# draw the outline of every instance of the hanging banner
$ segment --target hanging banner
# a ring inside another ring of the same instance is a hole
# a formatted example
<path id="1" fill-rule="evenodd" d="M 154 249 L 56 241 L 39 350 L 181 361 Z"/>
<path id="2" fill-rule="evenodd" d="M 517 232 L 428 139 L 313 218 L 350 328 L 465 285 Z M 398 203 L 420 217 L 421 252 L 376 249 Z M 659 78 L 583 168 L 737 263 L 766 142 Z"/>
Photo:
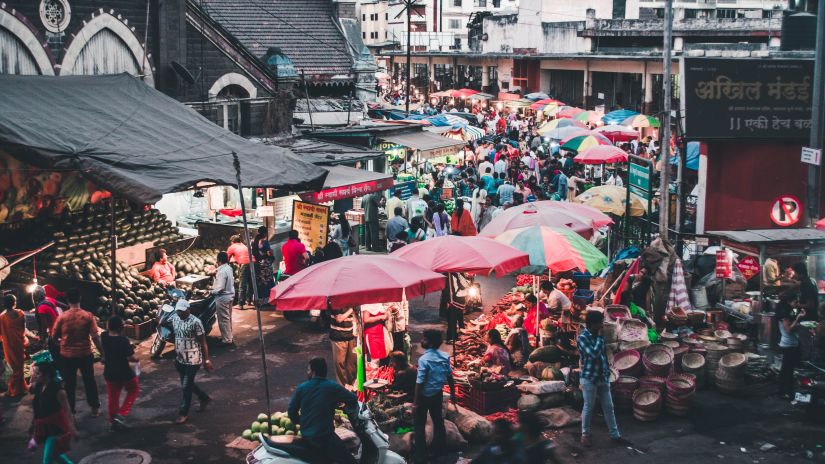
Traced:
<path id="1" fill-rule="evenodd" d="M 742 273 L 746 280 L 749 280 L 760 273 L 761 267 L 757 259 L 751 256 L 746 256 L 741 260 L 737 263 L 737 267 Z"/>
<path id="2" fill-rule="evenodd" d="M 313 204 L 295 200 L 293 204 L 292 229 L 298 231 L 299 239 L 309 250 L 313 252 L 317 249 L 326 246 L 328 237 L 329 209 L 327 206 Z"/>
<path id="3" fill-rule="evenodd" d="M 724 249 L 716 251 L 716 259 L 715 274 L 717 278 L 730 278 L 732 274 L 732 255 L 729 250 Z"/>

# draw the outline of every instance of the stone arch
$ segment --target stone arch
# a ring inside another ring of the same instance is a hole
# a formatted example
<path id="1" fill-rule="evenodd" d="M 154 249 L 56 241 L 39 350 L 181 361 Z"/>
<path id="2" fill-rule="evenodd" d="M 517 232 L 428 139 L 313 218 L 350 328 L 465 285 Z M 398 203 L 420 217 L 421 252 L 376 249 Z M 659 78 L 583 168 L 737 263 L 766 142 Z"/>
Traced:
<path id="1" fill-rule="evenodd" d="M 257 98 L 257 88 L 248 77 L 238 73 L 228 73 L 218 78 L 208 91 L 208 97 L 210 101 L 215 101 L 221 90 L 230 85 L 238 85 L 248 92 L 249 98 Z"/>
<path id="2" fill-rule="evenodd" d="M 138 71 L 142 68 L 145 83 L 154 87 L 154 78 L 149 56 L 144 57 L 145 49 L 131 28 L 110 13 L 101 12 L 84 23 L 83 28 L 75 34 L 65 50 L 59 75 L 71 75 L 76 74 L 75 69 L 87 47 L 94 46 L 96 42 L 105 40 L 111 43 L 114 38 L 118 39 L 129 52 L 134 62 L 134 71 Z M 133 70 L 121 69 L 114 71 L 118 73 Z"/>
<path id="3" fill-rule="evenodd" d="M 39 75 L 54 75 L 54 61 L 47 47 L 44 47 L 42 42 L 28 25 L 12 13 L 0 7 L 0 31 L 9 33 L 5 40 L 15 40 L 18 42 L 17 53 L 25 51 L 28 64 L 24 67 L 33 72 L 36 67 Z M 4 47 L 6 52 L 10 51 L 12 47 Z M 26 71 L 21 74 L 31 74 Z M 4 38 L 0 36 L 0 43 Z M 7 69 L 2 72 L 8 73 Z"/>

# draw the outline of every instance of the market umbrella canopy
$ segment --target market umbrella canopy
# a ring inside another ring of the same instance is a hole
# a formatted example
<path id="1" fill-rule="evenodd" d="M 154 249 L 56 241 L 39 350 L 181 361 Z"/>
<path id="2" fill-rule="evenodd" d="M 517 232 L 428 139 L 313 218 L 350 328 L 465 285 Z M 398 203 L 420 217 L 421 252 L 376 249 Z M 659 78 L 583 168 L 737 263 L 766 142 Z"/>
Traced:
<path id="1" fill-rule="evenodd" d="M 562 140 L 560 148 L 569 151 L 581 152 L 589 148 L 601 145 L 612 145 L 609 139 L 600 134 L 591 131 L 588 135 L 575 135 Z"/>
<path id="2" fill-rule="evenodd" d="M 513 271 L 529 265 L 529 258 L 526 253 L 491 239 L 483 237 L 466 237 L 449 235 L 409 244 L 393 252 L 391 256 L 405 259 L 435 272 L 443 273 L 456 272 L 466 272 L 476 274 L 488 274 L 495 272 L 497 277 L 501 277 Z"/>
<path id="3" fill-rule="evenodd" d="M 825 230 L 825 218 L 823 218 L 816 222 L 815 227 L 817 229 L 821 230 Z"/>
<path id="4" fill-rule="evenodd" d="M 612 185 L 604 185 L 591 188 L 577 196 L 574 201 L 588 205 L 605 213 L 609 213 L 621 216 L 625 215 L 627 193 L 626 188 Z M 646 209 L 646 203 L 640 197 L 632 193 L 630 194 L 631 202 L 631 216 L 644 216 Z"/>
<path id="5" fill-rule="evenodd" d="M 624 162 L 628 162 L 628 155 L 624 150 L 612 145 L 598 145 L 582 151 L 574 158 L 574 162 L 584 164 L 602 164 Z"/>
<path id="6" fill-rule="evenodd" d="M 601 119 L 604 115 L 604 113 L 597 111 L 589 110 L 587 111 L 583 111 L 575 115 L 572 119 L 578 121 L 592 124 L 597 125 L 601 125 L 602 121 Z"/>
<path id="7" fill-rule="evenodd" d="M 530 100 L 536 101 L 540 100 L 549 99 L 549 97 L 546 93 L 540 92 L 533 92 L 535 93 L 530 93 L 525 95 L 524 98 Z"/>
<path id="8" fill-rule="evenodd" d="M 564 108 L 555 114 L 556 118 L 573 118 L 579 114 L 584 112 L 586 110 L 576 107 L 568 107 L 570 106 Z"/>
<path id="9" fill-rule="evenodd" d="M 163 194 L 191 189 L 204 184 L 237 185 L 236 174 L 233 164 L 233 152 L 237 153 L 241 166 L 241 180 L 244 187 L 275 187 L 298 191 L 321 189 L 328 171 L 301 159 L 286 148 L 254 143 L 220 127 L 186 106 L 154 89 L 132 76 L 124 73 L 119 75 L 83 76 L 46 76 L 0 75 L 0 143 L 5 151 L 24 162 L 43 168 L 58 170 L 77 170 L 100 187 L 140 204 L 150 204 L 159 201 Z"/>
<path id="10" fill-rule="evenodd" d="M 551 130 L 559 128 L 570 127 L 575 127 L 584 130 L 588 130 L 587 126 L 584 123 L 567 118 L 568 119 L 556 119 L 549 121 L 540 127 L 537 132 L 541 135 L 545 135 L 545 133 Z"/>
<path id="11" fill-rule="evenodd" d="M 405 295 L 408 299 L 441 290 L 445 287 L 444 276 L 399 257 L 383 255 L 352 255 L 312 265 L 280 283 L 270 292 L 270 303 L 279 310 L 298 310 L 336 308 L 341 308 L 365 304 L 401 301 Z"/>
<path id="12" fill-rule="evenodd" d="M 588 129 L 584 129 L 573 125 L 565 127 L 558 127 L 554 129 L 547 130 L 540 134 L 545 137 L 556 140 L 561 140 L 577 135 L 589 135 L 590 133 Z M 563 119 L 562 121 L 572 121 L 569 119 Z"/>
<path id="13" fill-rule="evenodd" d="M 530 258 L 530 271 L 541 272 L 547 267 L 554 272 L 561 272 L 573 270 L 587 271 L 592 274 L 600 271 L 608 266 L 608 260 L 606 256 L 588 241 L 570 229 L 541 226 L 533 226 L 510 230 L 496 237 L 497 241 L 510 245 L 529 254 Z"/>
<path id="14" fill-rule="evenodd" d="M 639 138 L 639 132 L 629 128 L 625 125 L 611 124 L 594 129 L 593 131 L 603 135 L 613 142 L 625 142 Z"/>
<path id="15" fill-rule="evenodd" d="M 656 128 L 660 127 L 660 123 L 656 117 L 640 114 L 638 114 L 633 116 L 629 117 L 622 122 L 622 124 L 633 127 L 642 128 L 651 127 Z"/>
<path id="16" fill-rule="evenodd" d="M 592 221 L 560 209 L 540 208 L 530 203 L 514 208 L 510 208 L 501 212 L 495 217 L 480 232 L 481 236 L 495 237 L 509 230 L 525 227 L 536 226 L 544 226 L 570 229 L 588 239 L 593 233 L 593 226 Z"/>
<path id="17" fill-rule="evenodd" d="M 564 211 L 579 217 L 592 223 L 593 228 L 600 228 L 615 223 L 610 217 L 597 209 L 590 206 L 578 203 L 558 201 L 545 200 L 541 201 L 532 202 L 513 207 L 508 210 L 527 210 L 531 208 L 535 208 L 541 210 Z"/>
<path id="18" fill-rule="evenodd" d="M 613 124 L 620 124 L 628 118 L 639 114 L 638 112 L 630 110 L 625 109 L 621 109 L 610 112 L 604 115 L 602 119 L 604 123 L 608 125 Z"/>

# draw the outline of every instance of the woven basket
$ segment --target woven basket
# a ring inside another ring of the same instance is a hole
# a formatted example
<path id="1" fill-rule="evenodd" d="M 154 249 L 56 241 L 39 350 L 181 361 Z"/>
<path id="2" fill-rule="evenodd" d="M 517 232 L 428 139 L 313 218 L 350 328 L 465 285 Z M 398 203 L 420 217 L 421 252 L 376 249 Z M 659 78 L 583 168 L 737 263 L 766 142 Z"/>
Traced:
<path id="1" fill-rule="evenodd" d="M 664 394 L 666 390 L 666 378 L 659 376 L 644 376 L 639 379 L 640 388 L 654 388 L 658 390 Z"/>
<path id="2" fill-rule="evenodd" d="M 671 348 L 672 349 L 674 349 L 680 346 L 680 342 L 676 340 L 664 340 L 660 342 L 660 343 Z"/>
<path id="3" fill-rule="evenodd" d="M 677 307 L 667 310 L 665 315 L 669 323 L 674 326 L 682 326 L 688 323 L 688 317 L 684 310 Z"/>
<path id="4" fill-rule="evenodd" d="M 638 420 L 647 422 L 655 420 L 659 417 L 662 407 L 662 394 L 660 390 L 652 388 L 639 388 L 634 392 L 632 397 L 633 405 L 633 411 L 634 417 Z"/>
<path id="5" fill-rule="evenodd" d="M 696 310 L 696 311 L 687 311 L 688 321 L 689 325 L 694 326 L 694 327 L 703 324 L 705 320 L 705 312 Z"/>
<path id="6" fill-rule="evenodd" d="M 619 321 L 632 318 L 631 312 L 627 306 L 621 305 L 607 305 L 605 309 L 605 319 L 609 321 L 619 322 Z"/>
<path id="7" fill-rule="evenodd" d="M 731 337 L 733 335 L 727 330 L 715 330 L 713 334 L 716 338 L 723 340 L 727 340 L 726 339 Z"/>
<path id="8" fill-rule="evenodd" d="M 677 334 L 665 331 L 663 331 L 659 334 L 659 338 L 662 340 L 666 340 L 664 341 L 670 340 L 677 341 L 679 337 Z"/>
<path id="9" fill-rule="evenodd" d="M 684 372 L 689 373 L 693 373 L 697 371 L 704 370 L 705 364 L 705 360 L 704 356 L 698 353 L 685 353 L 682 357 L 682 368 Z"/>
<path id="10" fill-rule="evenodd" d="M 645 349 L 643 357 L 643 364 L 648 375 L 654 375 L 665 376 L 670 373 L 673 364 L 674 356 L 672 348 L 662 344 L 653 344 Z"/>
<path id="11" fill-rule="evenodd" d="M 641 340 L 637 341 L 623 341 L 619 343 L 619 351 L 636 350 L 642 350 L 649 346 L 650 344 L 649 340 Z"/>
<path id="12" fill-rule="evenodd" d="M 690 374 L 672 374 L 666 379 L 667 392 L 679 396 L 684 396 L 692 394 L 696 388 L 696 377 Z"/>
<path id="13" fill-rule="evenodd" d="M 740 353 L 728 353 L 721 358 L 719 362 L 719 366 L 729 370 L 744 369 L 747 364 L 747 358 L 744 354 Z"/>
<path id="14" fill-rule="evenodd" d="M 610 344 L 618 342 L 618 334 L 619 328 L 618 324 L 610 322 L 605 321 L 603 325 L 602 331 L 602 335 L 605 341 L 605 343 Z"/>
<path id="15" fill-rule="evenodd" d="M 627 410 L 632 409 L 632 398 L 634 391 L 638 388 L 639 384 L 638 378 L 630 376 L 622 376 L 611 386 L 611 390 L 615 406 L 620 409 Z"/>
<path id="16" fill-rule="evenodd" d="M 673 364 L 675 369 L 681 369 L 681 362 L 683 355 L 687 353 L 689 349 L 687 346 L 681 345 L 680 346 L 673 348 L 674 360 Z"/>
<path id="17" fill-rule="evenodd" d="M 613 367 L 618 370 L 620 375 L 625 376 L 634 376 L 639 374 L 642 369 L 641 354 L 636 350 L 628 350 L 617 353 L 614 357 L 613 362 Z"/>
<path id="18" fill-rule="evenodd" d="M 626 319 L 622 321 L 619 333 L 619 340 L 622 342 L 626 342 L 648 340 L 647 327 L 645 323 L 635 319 Z"/>

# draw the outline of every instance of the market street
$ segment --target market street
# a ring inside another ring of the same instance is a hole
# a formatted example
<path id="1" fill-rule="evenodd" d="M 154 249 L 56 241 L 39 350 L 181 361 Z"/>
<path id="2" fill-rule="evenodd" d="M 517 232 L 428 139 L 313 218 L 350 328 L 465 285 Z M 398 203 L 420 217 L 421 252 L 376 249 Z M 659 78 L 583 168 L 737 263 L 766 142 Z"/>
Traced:
<path id="1" fill-rule="evenodd" d="M 235 311 L 238 348 L 213 348 L 215 371 L 199 377 L 199 383 L 216 400 L 205 413 L 194 413 L 189 423 L 182 426 L 173 425 L 180 389 L 168 346 L 163 361 L 148 360 L 148 342 L 144 340 L 138 352 L 141 359 L 141 395 L 130 416 L 131 430 L 123 434 L 109 432 L 105 418 L 91 418 L 86 404 L 79 406 L 78 417 L 80 436 L 70 456 L 77 459 L 97 451 L 115 448 L 139 449 L 150 453 L 153 463 L 168 464 L 187 462 L 229 463 L 242 461 L 247 452 L 226 448 L 260 411 L 265 412 L 254 311 Z M 618 420 L 623 433 L 646 454 L 611 445 L 607 441 L 603 424 L 597 419 L 597 431 L 603 439 L 596 439 L 593 450 L 582 450 L 578 443 L 579 429 L 575 426 L 551 433 L 558 446 L 560 462 L 595 463 L 606 462 L 661 463 L 695 463 L 709 459 L 737 463 L 812 462 L 805 454 L 810 451 L 814 462 L 825 462 L 825 441 L 821 427 L 807 425 L 800 421 L 801 413 L 767 395 L 773 390 L 769 387 L 747 398 L 736 398 L 709 391 L 701 391 L 688 418 L 669 417 L 665 413 L 655 425 L 636 422 L 629 413 L 619 413 Z M 262 312 L 270 376 L 273 411 L 284 411 L 295 386 L 305 379 L 305 361 L 314 356 L 330 357 L 329 340 L 307 321 L 288 322 L 275 312 Z M 40 463 L 39 457 L 25 450 L 27 424 L 31 416 L 31 395 L 17 403 L 1 399 L 6 423 L 0 438 L 5 463 Z M 423 329 L 444 327 L 437 318 L 437 293 L 411 302 L 412 319 L 411 336 L 416 341 Z M 482 278 L 483 299 L 490 302 L 512 287 L 513 278 Z M 476 446 L 463 453 L 470 457 L 480 449 Z M 768 452 L 758 450 L 767 443 L 774 445 Z"/>

